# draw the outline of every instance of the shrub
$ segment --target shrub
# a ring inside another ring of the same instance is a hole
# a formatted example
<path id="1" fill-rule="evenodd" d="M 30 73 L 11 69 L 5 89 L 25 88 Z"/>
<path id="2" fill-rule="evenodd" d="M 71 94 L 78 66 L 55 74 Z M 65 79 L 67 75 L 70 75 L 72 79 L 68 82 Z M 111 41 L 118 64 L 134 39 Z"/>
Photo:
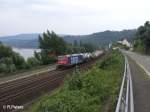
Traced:
<path id="1" fill-rule="evenodd" d="M 106 56 L 104 60 L 97 62 L 97 63 L 91 70 L 84 72 L 79 73 L 81 72 L 74 73 L 70 80 L 69 81 L 65 81 L 64 86 L 58 91 L 52 95 L 50 96 L 45 97 L 45 99 L 41 101 L 40 102 L 37 106 L 34 111 L 37 112 L 88 112 L 101 112 L 103 107 L 104 103 L 109 100 L 111 103 L 110 107 L 107 107 L 113 111 L 116 99 L 117 94 L 118 96 L 120 82 L 121 80 L 121 76 L 123 72 L 123 56 L 117 51 L 114 52 L 112 52 L 107 56 Z"/>
<path id="2" fill-rule="evenodd" d="M 59 94 L 49 97 L 49 99 L 43 102 L 40 102 L 40 104 L 39 108 L 35 111 L 40 112 L 48 112 L 46 111 L 51 112 L 98 112 L 98 107 L 100 106 L 96 104 L 92 105 L 90 105 L 98 99 L 93 99 L 87 94 L 83 92 L 79 91 L 71 91 L 65 90 L 67 91 L 64 91 L 60 94 Z M 49 100 L 50 99 L 52 100 Z"/>
<path id="3" fill-rule="evenodd" d="M 1 62 L 0 68 L 1 68 L 0 72 L 4 72 L 6 73 L 13 72 L 17 70 L 24 69 L 26 64 L 26 63 L 23 57 L 21 56 L 17 53 L 13 51 L 11 47 L 6 46 L 2 44 L 0 44 L 0 64 Z"/>
<path id="4" fill-rule="evenodd" d="M 13 58 L 13 62 L 17 68 L 18 69 L 23 69 L 25 64 L 25 61 L 23 57 L 17 53 L 13 53 L 12 60 Z"/>
<path id="5" fill-rule="evenodd" d="M 9 57 L 13 55 L 13 52 L 11 47 L 6 46 L 2 44 L 0 44 L 0 59 L 5 57 Z"/>
<path id="6" fill-rule="evenodd" d="M 8 72 L 11 72 L 9 73 L 16 71 L 16 67 L 15 64 L 10 64 L 12 65 L 8 65 Z"/>
<path id="7" fill-rule="evenodd" d="M 11 57 L 6 57 L 4 58 L 3 59 L 2 57 L 1 62 L 6 64 L 7 65 L 13 64 L 13 61 Z"/>
<path id="8" fill-rule="evenodd" d="M 27 59 L 27 63 L 29 67 L 29 68 L 34 67 L 40 65 L 40 63 L 36 58 L 32 57 L 31 57 Z"/>
<path id="9" fill-rule="evenodd" d="M 3 63 L 1 63 L 0 66 L 0 73 L 3 72 L 7 72 L 8 70 L 7 65 Z"/>
<path id="10" fill-rule="evenodd" d="M 3 63 L 1 64 L 0 65 L 0 73 L 4 72 L 5 73 L 10 73 L 15 71 L 16 70 L 16 66 L 14 64 L 10 64 L 8 65 L 4 63 Z"/>
<path id="11" fill-rule="evenodd" d="M 76 73 L 76 75 L 75 73 L 69 82 L 68 81 L 69 89 L 70 90 L 80 90 L 82 87 L 83 86 L 81 78 L 79 75 L 80 75 L 80 73 Z"/>
<path id="12" fill-rule="evenodd" d="M 43 50 L 42 49 L 40 56 L 41 54 L 41 61 L 43 65 L 51 64 L 52 63 L 56 62 L 57 59 L 56 56 L 48 56 L 48 53 L 50 52 Z"/>
<path id="13" fill-rule="evenodd" d="M 112 51 L 112 53 L 104 58 L 101 62 L 98 63 L 99 68 L 102 69 L 112 69 L 112 67 L 118 65 L 119 63 L 121 65 L 123 61 L 121 60 L 123 60 L 123 56 L 117 52 L 120 52 L 118 51 Z M 115 68 L 116 67 L 114 67 L 114 68 Z M 119 68 L 120 68 L 120 67 L 119 66 Z"/>

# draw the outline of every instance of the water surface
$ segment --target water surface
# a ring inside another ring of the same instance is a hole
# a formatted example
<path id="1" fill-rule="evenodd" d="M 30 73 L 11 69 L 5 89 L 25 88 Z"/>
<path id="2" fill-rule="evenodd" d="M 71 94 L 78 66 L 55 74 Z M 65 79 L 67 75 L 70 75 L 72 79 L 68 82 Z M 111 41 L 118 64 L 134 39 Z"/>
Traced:
<path id="1" fill-rule="evenodd" d="M 13 52 L 14 51 L 18 53 L 25 58 L 26 61 L 27 59 L 28 58 L 34 56 L 34 51 L 40 52 L 40 49 L 35 49 L 21 48 L 13 48 Z"/>

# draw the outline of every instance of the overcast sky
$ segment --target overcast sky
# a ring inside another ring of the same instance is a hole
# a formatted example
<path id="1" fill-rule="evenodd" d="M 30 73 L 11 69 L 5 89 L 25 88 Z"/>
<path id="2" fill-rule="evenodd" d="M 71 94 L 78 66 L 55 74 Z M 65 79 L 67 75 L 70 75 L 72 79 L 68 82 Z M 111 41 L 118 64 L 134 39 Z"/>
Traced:
<path id="1" fill-rule="evenodd" d="M 113 30 L 132 29 L 136 28 L 140 25 L 144 24 L 145 21 L 150 20 L 150 0 L 0 0 L 0 36 L 6 35 L 10 35 L 22 33 L 40 33 L 46 31 L 47 29 L 52 30 L 59 34 L 88 34 L 101 31 L 108 30 Z"/>

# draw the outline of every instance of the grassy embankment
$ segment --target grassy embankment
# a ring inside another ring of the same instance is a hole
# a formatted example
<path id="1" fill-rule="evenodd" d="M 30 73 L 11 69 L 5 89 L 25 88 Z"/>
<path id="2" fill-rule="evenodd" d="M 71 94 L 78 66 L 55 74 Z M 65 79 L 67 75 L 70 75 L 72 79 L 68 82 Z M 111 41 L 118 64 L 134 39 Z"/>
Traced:
<path id="1" fill-rule="evenodd" d="M 65 80 L 64 85 L 58 90 L 53 93 L 54 94 L 44 96 L 41 100 L 36 103 L 26 111 L 29 112 L 103 112 L 107 110 L 107 112 L 113 112 L 116 104 L 116 101 L 118 94 L 123 73 L 124 65 L 124 59 L 122 55 L 117 51 L 114 51 L 110 53 L 102 60 L 97 62 L 93 67 L 93 68 L 85 72 L 82 72 L 74 73 L 69 80 Z"/>
<path id="2" fill-rule="evenodd" d="M 43 65 L 35 67 L 33 67 L 29 69 L 18 70 L 14 72 L 10 73 L 0 73 L 0 78 L 2 78 L 0 79 L 9 77 L 13 77 L 17 76 L 15 77 L 19 76 L 23 76 L 31 74 L 33 74 L 43 71 L 45 71 L 52 68 L 52 64 L 48 64 L 50 65 Z"/>

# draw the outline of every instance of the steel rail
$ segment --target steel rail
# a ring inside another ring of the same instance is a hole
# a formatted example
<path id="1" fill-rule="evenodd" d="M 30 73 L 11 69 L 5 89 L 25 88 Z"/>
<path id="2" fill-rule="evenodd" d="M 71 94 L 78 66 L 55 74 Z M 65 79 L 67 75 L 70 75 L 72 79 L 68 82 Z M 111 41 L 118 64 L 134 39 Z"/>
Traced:
<path id="1" fill-rule="evenodd" d="M 9 88 L 11 86 L 9 85 L 7 89 L 7 86 L 11 82 L 5 84 L 4 84 L 6 87 L 6 89 L 3 94 L 0 94 L 0 111 L 4 111 L 9 112 L 13 110 L 9 109 L 4 110 L 3 105 L 12 104 L 16 104 L 23 105 L 27 103 L 28 103 L 42 94 L 42 91 L 51 91 L 58 87 L 62 82 L 64 77 L 70 72 L 74 71 L 74 66 L 73 68 L 61 71 L 58 71 L 52 75 L 51 72 L 50 72 L 46 74 L 50 77 L 48 78 L 44 76 L 46 75 L 39 75 L 42 77 L 38 77 L 38 79 L 34 81 L 32 82 L 34 83 L 29 83 L 31 82 L 25 79 L 25 82 L 24 82 L 22 78 L 22 82 L 24 86 L 19 86 L 20 84 L 20 80 L 19 83 L 18 82 L 17 80 L 17 83 L 14 82 L 15 83 L 13 89 Z M 87 63 L 81 64 L 79 70 L 85 70 L 92 66 L 97 60 L 101 58 L 101 55 L 99 58 L 91 60 L 91 61 Z M 28 82 L 27 84 L 26 82 Z M 17 84 L 18 83 L 18 86 L 17 85 Z M 39 79 L 41 80 L 38 80 Z"/>

